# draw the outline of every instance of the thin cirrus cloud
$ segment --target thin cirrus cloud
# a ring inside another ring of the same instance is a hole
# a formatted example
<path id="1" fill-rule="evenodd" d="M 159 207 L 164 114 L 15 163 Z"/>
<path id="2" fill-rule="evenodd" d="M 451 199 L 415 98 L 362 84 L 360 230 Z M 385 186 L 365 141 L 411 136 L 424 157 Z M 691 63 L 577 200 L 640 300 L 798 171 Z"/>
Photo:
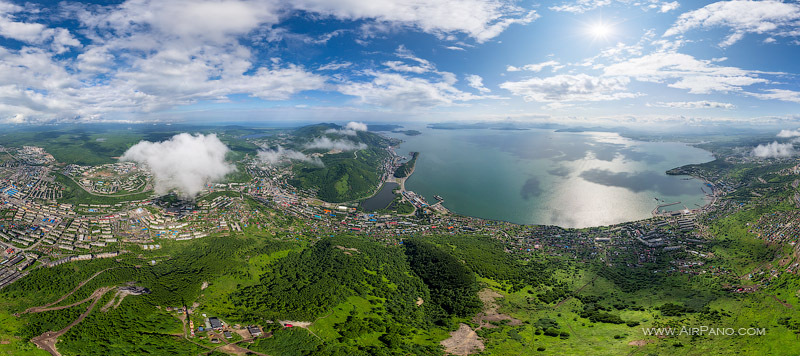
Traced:
<path id="1" fill-rule="evenodd" d="M 678 102 L 658 102 L 654 104 L 650 105 L 656 107 L 669 108 L 692 109 L 734 109 L 736 105 L 729 103 L 717 102 L 711 101 L 704 100 L 700 101 Z"/>
<path id="2" fill-rule="evenodd" d="M 549 61 L 541 62 L 542 63 L 528 64 L 521 67 L 510 66 L 512 65 L 507 66 L 506 70 L 510 72 L 526 71 L 539 72 L 545 68 L 550 67 L 553 72 L 557 71 L 562 68 L 564 68 L 564 65 L 561 65 L 559 62 L 552 60 Z"/>
<path id="3" fill-rule="evenodd" d="M 475 95 L 461 90 L 456 87 L 457 79 L 453 73 L 438 70 L 432 62 L 417 56 L 403 46 L 399 46 L 393 55 L 405 61 L 395 60 L 383 62 L 387 70 L 366 70 L 359 74 L 371 80 L 361 81 L 352 80 L 341 83 L 337 88 L 338 92 L 355 97 L 358 103 L 383 108 L 388 108 L 400 111 L 412 111 L 431 108 L 452 106 L 483 99 L 495 99 L 499 97 L 488 95 Z M 477 82 L 475 76 L 467 76 L 468 85 L 474 87 Z M 482 90 L 477 88 L 481 94 L 489 93 L 489 89 L 482 86 L 482 77 L 480 82 Z"/>
<path id="4" fill-rule="evenodd" d="M 680 5 L 677 1 L 671 1 L 671 2 L 656 0 L 647 0 L 639 2 L 634 2 L 622 0 L 579 0 L 575 1 L 569 1 L 549 7 L 550 10 L 560 12 L 583 13 L 604 7 L 607 7 L 615 3 L 624 4 L 624 5 L 631 4 L 640 7 L 645 11 L 654 10 L 664 13 L 677 9 Z"/>
<path id="5" fill-rule="evenodd" d="M 751 92 L 746 94 L 754 97 L 765 100 L 776 100 L 788 102 L 800 103 L 800 91 L 797 91 L 785 89 L 769 88 L 771 89 L 765 89 L 764 92 L 756 93 L 758 92 Z"/>

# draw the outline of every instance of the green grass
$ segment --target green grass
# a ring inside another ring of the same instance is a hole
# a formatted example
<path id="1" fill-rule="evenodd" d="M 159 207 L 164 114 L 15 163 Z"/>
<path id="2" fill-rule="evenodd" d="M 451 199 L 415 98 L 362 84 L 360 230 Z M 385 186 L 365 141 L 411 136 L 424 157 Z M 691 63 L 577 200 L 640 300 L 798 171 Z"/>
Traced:
<path id="1" fill-rule="evenodd" d="M 226 275 L 220 276 L 211 280 L 207 289 L 203 291 L 203 296 L 201 299 L 202 308 L 216 315 L 224 315 L 232 313 L 236 307 L 229 298 L 230 294 L 243 287 L 256 284 L 262 274 L 271 272 L 269 265 L 275 261 L 288 255 L 292 250 L 288 249 L 278 251 L 268 254 L 261 254 L 251 257 L 243 267 L 240 274 L 232 275 Z"/>
<path id="2" fill-rule="evenodd" d="M 580 317 L 581 302 L 574 298 L 555 309 L 551 306 L 531 306 L 526 302 L 530 295 L 527 288 L 495 300 L 501 307 L 500 311 L 525 322 L 520 326 L 503 325 L 496 328 L 478 331 L 483 336 L 487 354 L 496 355 L 617 355 L 621 354 L 646 355 L 679 354 L 684 355 L 726 355 L 797 354 L 800 348 L 792 331 L 776 324 L 777 318 L 787 315 L 796 315 L 796 312 L 779 304 L 771 298 L 764 295 L 742 296 L 741 300 L 733 298 L 718 298 L 708 304 L 712 310 L 723 310 L 732 315 L 718 320 L 707 320 L 699 313 L 692 313 L 679 317 L 663 317 L 659 311 L 648 308 L 640 311 L 628 309 L 616 312 L 625 320 L 637 321 L 642 325 L 630 327 L 624 324 L 593 323 L 587 319 Z M 705 336 L 701 337 L 679 336 L 661 339 L 643 334 L 642 328 L 654 327 L 668 320 L 679 325 L 741 328 L 763 327 L 767 329 L 765 336 Z M 567 339 L 535 334 L 535 321 L 544 318 L 555 320 L 561 330 L 567 331 L 570 335 Z M 612 284 L 599 278 L 588 292 L 609 295 L 625 295 Z M 648 344 L 640 348 L 628 344 L 638 340 L 649 340 Z M 582 285 L 589 274 L 575 278 L 573 285 Z M 627 295 L 622 300 L 634 300 L 634 295 Z M 796 291 L 796 285 L 792 284 L 791 288 L 788 292 Z M 674 343 L 682 343 L 683 347 L 675 348 Z M 795 297 L 789 298 L 790 302 L 797 301 Z M 537 351 L 542 346 L 545 351 Z"/>
<path id="3" fill-rule="evenodd" d="M 310 330 L 327 342 L 333 342 L 341 336 L 333 325 L 344 322 L 351 313 L 360 316 L 364 316 L 370 314 L 372 307 L 368 300 L 357 296 L 347 297 L 347 301 L 337 305 L 326 315 L 317 319 L 310 327 Z"/>
<path id="4" fill-rule="evenodd" d="M 50 354 L 38 348 L 27 340 L 23 339 L 18 336 L 19 331 L 24 325 L 24 321 L 8 313 L 7 311 L 0 309 L 0 355 L 21 356 L 46 356 Z"/>
<path id="5" fill-rule="evenodd" d="M 322 343 L 319 339 L 310 334 L 307 330 L 297 327 L 286 328 L 275 331 L 272 337 L 259 339 L 253 344 L 248 347 L 252 350 L 273 355 L 298 356 L 303 355 L 307 352 L 315 349 Z"/>

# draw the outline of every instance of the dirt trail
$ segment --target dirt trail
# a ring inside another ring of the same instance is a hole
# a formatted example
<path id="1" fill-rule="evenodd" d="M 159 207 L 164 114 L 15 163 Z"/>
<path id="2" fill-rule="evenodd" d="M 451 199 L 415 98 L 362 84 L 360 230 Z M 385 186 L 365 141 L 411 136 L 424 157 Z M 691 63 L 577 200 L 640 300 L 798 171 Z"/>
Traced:
<path id="1" fill-rule="evenodd" d="M 83 281 L 71 291 L 53 302 L 37 307 L 28 308 L 21 314 L 36 312 L 46 311 L 48 309 L 43 309 L 59 303 L 67 298 L 79 290 L 83 286 L 90 281 L 99 275 L 106 271 L 121 267 L 111 267 L 97 272 L 87 279 Z M 69 307 L 81 304 L 87 300 L 83 300 L 85 301 L 79 303 L 68 306 Z M 58 310 L 56 309 L 50 309 L 53 310 Z"/>
<path id="2" fill-rule="evenodd" d="M 324 341 L 324 340 L 313 332 L 310 328 L 310 327 L 313 323 L 314 322 L 298 321 L 277 321 L 282 325 L 290 324 L 294 327 L 298 327 L 306 329 L 311 334 L 319 339 Z"/>
<path id="3" fill-rule="evenodd" d="M 71 308 L 85 303 L 90 300 L 95 299 L 97 293 L 101 291 L 102 288 L 97 290 L 91 295 L 83 300 L 67 305 L 55 307 L 36 307 L 30 308 L 25 312 L 30 313 L 36 313 L 50 311 L 61 310 Z"/>
<path id="4" fill-rule="evenodd" d="M 266 354 L 261 353 L 245 348 L 239 346 L 234 344 L 228 344 L 215 349 L 217 351 L 224 352 L 228 354 L 241 355 L 245 355 L 254 354 L 260 356 L 271 356 Z"/>
<path id="5" fill-rule="evenodd" d="M 104 294 L 114 287 L 103 287 L 96 290 L 89 299 L 94 299 L 85 312 L 80 315 L 77 319 L 64 328 L 58 331 L 49 331 L 37 337 L 32 338 L 31 341 L 39 347 L 54 356 L 62 356 L 57 350 L 55 346 L 57 339 L 83 320 L 88 316 Z M 66 307 L 55 307 L 59 309 L 63 309 Z M 57 310 L 55 309 L 46 309 L 49 310 Z"/>
<path id="6" fill-rule="evenodd" d="M 776 296 L 774 295 L 767 295 L 772 298 L 776 301 L 782 305 L 787 308 L 793 308 L 793 306 L 792 305 L 781 300 Z"/>
<path id="7" fill-rule="evenodd" d="M 572 295 L 571 295 L 567 297 L 554 306 L 554 309 L 556 309 L 566 302 L 572 298 L 572 296 L 580 292 L 585 288 L 595 281 L 600 276 L 595 276 L 592 280 L 573 292 Z"/>
<path id="8" fill-rule="evenodd" d="M 113 306 L 114 310 L 118 308 L 126 297 L 130 295 L 136 295 L 130 291 L 126 289 L 118 289 L 114 296 L 109 301 L 109 302 L 100 309 L 102 312 L 106 312 Z"/>

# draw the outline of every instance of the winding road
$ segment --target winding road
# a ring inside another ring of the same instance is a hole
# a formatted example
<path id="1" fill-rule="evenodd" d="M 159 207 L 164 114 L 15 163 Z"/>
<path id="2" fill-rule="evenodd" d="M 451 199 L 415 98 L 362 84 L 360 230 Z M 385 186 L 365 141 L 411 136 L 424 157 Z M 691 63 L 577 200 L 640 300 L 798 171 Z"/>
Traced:
<path id="1" fill-rule="evenodd" d="M 97 272 L 87 279 L 79 283 L 73 290 L 66 294 L 61 297 L 55 301 L 42 306 L 36 307 L 32 307 L 27 309 L 20 314 L 31 313 L 35 313 L 43 311 L 52 310 L 57 310 L 55 309 L 47 309 L 50 307 L 61 302 L 73 294 L 83 286 L 90 281 L 99 275 L 109 270 L 122 267 L 111 267 Z M 70 306 L 80 305 L 84 302 L 79 302 L 78 304 L 74 304 Z"/>
<path id="2" fill-rule="evenodd" d="M 52 308 L 46 308 L 39 310 L 42 311 L 63 309 L 84 303 L 89 300 L 93 299 L 92 303 L 89 306 L 77 319 L 64 328 L 58 331 L 49 331 L 39 336 L 32 338 L 31 341 L 39 347 L 48 352 L 54 356 L 62 356 L 57 350 L 55 345 L 57 341 L 57 339 L 83 320 L 89 315 L 95 306 L 107 291 L 114 289 L 114 287 L 103 287 L 98 289 L 88 298 L 72 305 Z"/>

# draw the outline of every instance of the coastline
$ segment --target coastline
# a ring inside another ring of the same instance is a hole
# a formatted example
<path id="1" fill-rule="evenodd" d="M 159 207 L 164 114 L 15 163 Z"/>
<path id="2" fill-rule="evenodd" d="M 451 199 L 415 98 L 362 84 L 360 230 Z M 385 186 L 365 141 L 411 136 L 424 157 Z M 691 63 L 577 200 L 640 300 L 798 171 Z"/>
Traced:
<path id="1" fill-rule="evenodd" d="M 584 199 L 593 195 L 591 183 L 601 184 L 604 196 L 609 195 L 604 190 L 625 189 L 625 182 L 605 184 L 594 179 L 585 182 L 578 177 L 579 169 L 568 176 L 549 174 L 544 171 L 557 166 L 537 166 L 542 173 L 533 177 L 544 183 L 541 202 L 525 202 L 515 196 L 519 179 L 491 179 L 492 172 L 475 178 L 482 182 L 503 182 L 504 186 L 493 187 L 493 191 L 500 189 L 504 199 L 497 199 L 500 195 L 473 190 L 465 191 L 463 187 L 475 188 L 474 179 L 451 172 L 472 173 L 448 162 L 459 162 L 460 158 L 478 155 L 473 144 L 457 146 L 460 153 L 442 153 L 436 148 L 451 142 L 463 142 L 461 135 L 449 135 L 433 140 L 410 140 L 396 146 L 397 152 L 418 151 L 427 152 L 429 158 L 436 157 L 435 161 L 425 160 L 422 176 L 414 175 L 416 180 L 406 187 L 409 177 L 395 180 L 403 191 L 411 190 L 426 197 L 431 206 L 458 203 L 459 211 L 449 211 L 455 215 L 477 218 L 489 221 L 500 221 L 523 225 L 557 226 L 567 228 L 586 228 L 602 226 L 611 226 L 653 218 L 652 210 L 659 204 L 681 201 L 685 206 L 677 211 L 691 210 L 696 213 L 706 211 L 719 202 L 716 189 L 712 194 L 705 186 L 708 182 L 699 177 L 686 174 L 684 179 L 693 182 L 679 182 L 666 176 L 666 171 L 713 161 L 716 157 L 706 149 L 695 147 L 689 143 L 675 140 L 656 140 L 620 135 L 629 147 L 643 155 L 632 158 L 639 162 L 649 154 L 666 157 L 667 162 L 647 164 L 646 170 L 660 176 L 657 183 L 647 184 L 648 189 L 634 188 L 633 193 L 613 199 L 623 206 L 622 210 L 617 209 L 616 205 L 596 204 L 591 208 L 581 208 L 581 204 L 557 204 L 558 199 Z M 497 171 L 507 166 L 503 163 L 495 164 L 490 162 L 506 161 L 506 156 L 481 156 L 485 159 L 490 159 L 488 166 L 497 172 L 515 173 L 519 170 Z M 627 176 L 600 169 L 595 169 L 606 175 L 600 174 L 600 180 Z M 603 218 L 596 218 L 597 209 L 610 209 L 619 210 Z M 562 140 L 579 140 L 568 133 L 554 134 Z M 432 200 L 435 194 L 451 198 L 442 203 Z M 659 188 L 658 183 L 682 188 L 670 191 Z M 442 166 L 431 166 L 432 162 L 445 162 Z M 652 196 L 665 200 L 656 203 Z M 459 183 L 464 180 L 474 182 L 469 184 Z M 547 138 L 552 134 L 536 134 Z M 464 194 L 474 195 L 462 200 Z M 443 169 L 445 176 L 438 175 Z M 699 190 L 705 188 L 705 194 Z M 594 141 L 590 138 L 581 140 Z M 475 208 L 474 204 L 483 205 Z M 580 208 L 576 210 L 567 206 Z M 494 208 L 496 204 L 504 204 Z"/>

